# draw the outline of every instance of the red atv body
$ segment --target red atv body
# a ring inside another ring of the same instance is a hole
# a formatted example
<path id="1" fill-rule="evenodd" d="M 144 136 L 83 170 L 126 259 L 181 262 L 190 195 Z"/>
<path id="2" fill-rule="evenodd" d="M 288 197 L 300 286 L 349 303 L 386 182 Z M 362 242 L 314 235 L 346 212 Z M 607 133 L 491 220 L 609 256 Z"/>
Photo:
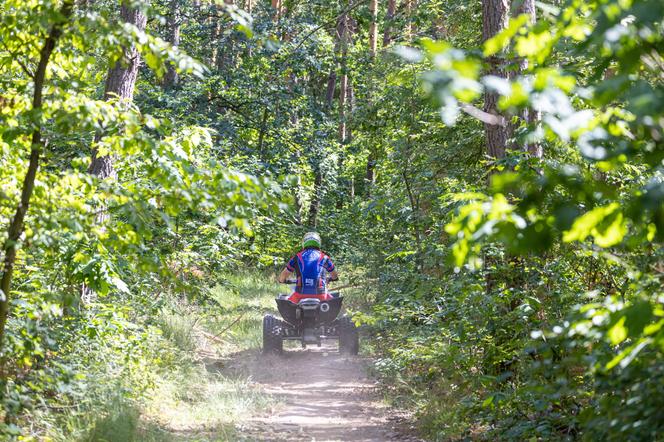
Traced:
<path id="1" fill-rule="evenodd" d="M 283 319 L 279 319 L 272 315 L 266 315 L 263 320 L 263 352 L 268 353 L 281 353 L 283 349 L 283 340 L 290 340 L 300 341 L 304 349 L 308 345 L 321 346 L 322 340 L 330 339 L 339 340 L 339 351 L 344 353 L 357 354 L 359 350 L 359 340 L 357 328 L 350 318 L 345 315 L 337 318 L 341 310 L 343 298 L 339 293 L 329 292 L 313 295 L 294 292 L 290 295 L 281 295 L 276 299 L 277 307 Z"/>

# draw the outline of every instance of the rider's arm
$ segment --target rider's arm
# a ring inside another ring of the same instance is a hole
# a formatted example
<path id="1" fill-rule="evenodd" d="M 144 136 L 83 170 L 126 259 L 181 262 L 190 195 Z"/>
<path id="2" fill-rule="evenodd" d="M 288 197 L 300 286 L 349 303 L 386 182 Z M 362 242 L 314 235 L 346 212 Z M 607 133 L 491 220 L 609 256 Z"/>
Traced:
<path id="1" fill-rule="evenodd" d="M 297 265 L 296 258 L 294 255 L 287 263 L 284 269 L 280 274 L 278 278 L 278 282 L 283 283 L 285 283 L 289 277 L 291 273 L 295 272 L 295 266 Z"/>
<path id="2" fill-rule="evenodd" d="M 338 279 L 338 272 L 337 272 L 334 264 L 329 256 L 326 256 L 324 261 L 323 264 L 325 268 L 325 269 L 328 273 L 328 280 L 333 281 L 339 280 Z"/>
<path id="3" fill-rule="evenodd" d="M 286 281 L 291 273 L 293 272 L 288 269 L 289 268 L 284 268 L 283 270 L 278 277 L 278 282 L 282 283 L 286 282 Z"/>

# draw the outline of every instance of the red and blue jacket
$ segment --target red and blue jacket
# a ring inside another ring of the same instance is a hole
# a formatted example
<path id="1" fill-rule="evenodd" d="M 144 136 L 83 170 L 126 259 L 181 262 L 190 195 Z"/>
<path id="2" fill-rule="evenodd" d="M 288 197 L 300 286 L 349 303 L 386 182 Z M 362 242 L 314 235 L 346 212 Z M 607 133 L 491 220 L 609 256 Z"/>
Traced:
<path id="1" fill-rule="evenodd" d="M 326 293 L 326 273 L 334 271 L 335 267 L 330 257 L 320 250 L 316 248 L 305 248 L 299 252 L 288 261 L 286 268 L 291 272 L 295 272 L 297 276 L 297 281 L 296 292 L 301 294 L 314 295 Z"/>

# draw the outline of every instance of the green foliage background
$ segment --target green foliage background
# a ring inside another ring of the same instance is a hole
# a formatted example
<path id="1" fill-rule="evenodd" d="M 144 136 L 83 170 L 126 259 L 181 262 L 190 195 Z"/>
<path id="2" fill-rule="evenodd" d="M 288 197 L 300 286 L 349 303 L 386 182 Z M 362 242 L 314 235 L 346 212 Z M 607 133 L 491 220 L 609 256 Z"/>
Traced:
<path id="1" fill-rule="evenodd" d="M 663 285 L 664 179 L 663 4 L 657 0 L 575 0 L 537 3 L 537 23 L 515 15 L 503 32 L 483 43 L 481 1 L 420 0 L 409 15 L 402 5 L 393 18 L 380 3 L 378 28 L 391 30 L 391 42 L 373 58 L 367 47 L 370 14 L 367 3 L 285 1 L 286 12 L 276 17 L 268 2 L 254 2 L 251 16 L 236 6 L 190 1 L 135 2 L 150 18 L 145 32 L 117 21 L 117 1 L 77 2 L 49 64 L 42 112 L 31 111 L 32 71 L 48 28 L 60 18 L 61 0 L 1 0 L 0 9 L 0 239 L 3 243 L 21 191 L 33 128 L 40 127 L 48 140 L 19 249 L 7 334 L 2 345 L 2 436 L 9 438 L 103 438 L 93 416 L 99 412 L 114 422 L 114 405 L 129 403 L 137 427 L 150 397 L 164 382 L 164 372 L 181 370 L 193 344 L 173 319 L 184 305 L 202 319 L 225 307 L 210 287 L 238 282 L 228 275 L 256 268 L 276 271 L 297 246 L 302 233 L 316 227 L 340 270 L 367 287 L 366 299 L 357 302 L 356 320 L 367 325 L 369 349 L 392 402 L 415 411 L 421 434 L 433 440 L 660 440 L 664 431 L 664 298 Z M 487 157 L 483 124 L 461 110 L 466 104 L 480 107 L 485 90 L 498 93 L 501 113 L 515 126 L 505 158 Z M 144 59 L 132 107 L 102 99 L 105 74 L 133 43 Z M 353 93 L 345 118 L 353 136 L 345 144 L 338 141 L 338 86 L 330 102 L 325 99 L 330 73 L 349 75 Z M 86 172 L 93 147 L 114 157 L 117 179 L 99 181 Z M 344 12 L 351 17 L 353 33 L 344 57 L 334 31 Z M 177 48 L 166 41 L 176 3 L 180 9 L 181 42 Z M 483 75 L 492 56 L 506 65 L 506 79 Z M 167 86 L 162 77 L 170 65 L 178 68 L 179 83 Z M 527 125 L 518 117 L 524 109 L 537 109 L 541 119 Z M 543 158 L 532 157 L 521 147 L 536 142 L 543 148 Z M 81 302 L 83 285 L 98 295 L 93 303 Z M 310 225 L 310 206 L 321 200 L 315 226 Z M 374 179 L 368 179 L 367 164 L 375 164 Z M 98 212 L 108 211 L 108 221 L 98 222 Z"/>

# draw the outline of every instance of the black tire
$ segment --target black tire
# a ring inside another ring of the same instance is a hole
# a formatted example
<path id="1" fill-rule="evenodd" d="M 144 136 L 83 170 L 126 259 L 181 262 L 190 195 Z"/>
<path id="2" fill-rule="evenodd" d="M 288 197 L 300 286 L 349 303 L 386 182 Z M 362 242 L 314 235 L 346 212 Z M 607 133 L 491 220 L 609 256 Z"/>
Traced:
<path id="1" fill-rule="evenodd" d="M 357 355 L 359 351 L 359 334 L 357 328 L 350 317 L 344 316 L 337 320 L 337 327 L 339 335 L 339 349 L 340 353 L 353 355 Z"/>
<path id="2" fill-rule="evenodd" d="M 282 327 L 282 321 L 271 315 L 265 315 L 263 319 L 263 354 L 280 354 L 283 350 Z"/>

